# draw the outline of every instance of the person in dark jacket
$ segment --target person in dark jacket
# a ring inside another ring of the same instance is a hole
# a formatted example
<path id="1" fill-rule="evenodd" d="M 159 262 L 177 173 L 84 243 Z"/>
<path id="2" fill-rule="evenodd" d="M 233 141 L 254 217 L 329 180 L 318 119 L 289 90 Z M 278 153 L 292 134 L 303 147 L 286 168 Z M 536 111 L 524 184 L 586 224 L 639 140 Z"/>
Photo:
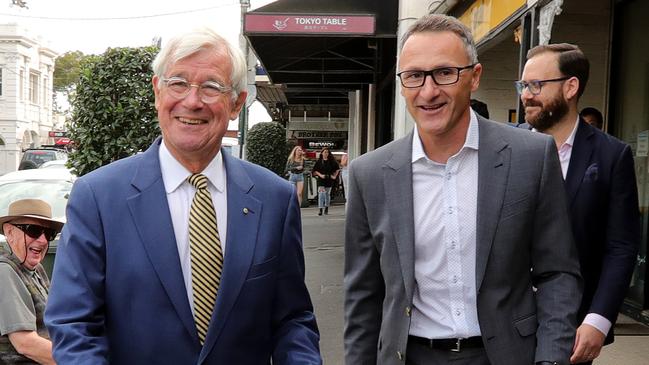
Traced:
<path id="1" fill-rule="evenodd" d="M 317 161 L 312 170 L 313 174 L 317 179 L 319 215 L 328 214 L 328 208 L 330 204 L 330 198 L 331 190 L 337 180 L 338 175 L 340 170 L 337 162 L 331 153 L 329 149 L 325 147 L 322 150 Z"/>

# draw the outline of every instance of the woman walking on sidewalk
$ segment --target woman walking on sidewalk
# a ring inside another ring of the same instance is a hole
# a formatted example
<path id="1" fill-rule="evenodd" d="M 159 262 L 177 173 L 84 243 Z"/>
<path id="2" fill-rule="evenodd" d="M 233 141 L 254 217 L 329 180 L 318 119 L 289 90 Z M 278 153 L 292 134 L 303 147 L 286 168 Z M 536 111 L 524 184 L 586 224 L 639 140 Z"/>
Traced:
<path id="1" fill-rule="evenodd" d="M 327 147 L 323 148 L 313 169 L 313 175 L 317 178 L 318 196 L 319 215 L 328 214 L 328 208 L 330 204 L 330 195 L 332 187 L 337 180 L 337 178 L 339 171 L 339 165 Z"/>
<path id="2" fill-rule="evenodd" d="M 287 160 L 286 169 L 288 172 L 289 182 L 295 186 L 298 198 L 299 206 L 301 206 L 303 189 L 304 185 L 304 178 L 303 174 L 304 170 L 304 152 L 300 146 L 295 146 L 289 155 Z"/>

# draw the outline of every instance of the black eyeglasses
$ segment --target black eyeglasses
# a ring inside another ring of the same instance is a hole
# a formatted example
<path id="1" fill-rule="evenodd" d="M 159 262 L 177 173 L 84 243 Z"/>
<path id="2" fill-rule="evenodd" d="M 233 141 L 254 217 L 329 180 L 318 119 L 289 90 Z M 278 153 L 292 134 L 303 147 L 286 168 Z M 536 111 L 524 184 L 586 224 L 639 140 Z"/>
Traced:
<path id="1" fill-rule="evenodd" d="M 438 68 L 426 71 L 420 70 L 410 70 L 402 71 L 397 74 L 403 87 L 408 88 L 417 88 L 424 85 L 426 77 L 430 75 L 435 83 L 438 85 L 450 85 L 458 82 L 461 70 L 471 69 L 476 65 L 474 64 L 463 67 L 446 67 Z"/>
<path id="2" fill-rule="evenodd" d="M 532 95 L 537 95 L 541 93 L 542 87 L 545 83 L 552 82 L 564 81 L 569 79 L 571 77 L 567 76 L 559 78 L 542 80 L 520 81 L 516 81 L 514 82 L 516 89 L 519 94 L 522 94 L 526 87 Z"/>
<path id="3" fill-rule="evenodd" d="M 55 238 L 58 233 L 56 229 L 55 229 L 34 224 L 18 224 L 10 223 L 19 229 L 23 232 L 28 236 L 34 239 L 38 239 L 43 233 L 47 241 L 51 241 L 55 239 Z"/>

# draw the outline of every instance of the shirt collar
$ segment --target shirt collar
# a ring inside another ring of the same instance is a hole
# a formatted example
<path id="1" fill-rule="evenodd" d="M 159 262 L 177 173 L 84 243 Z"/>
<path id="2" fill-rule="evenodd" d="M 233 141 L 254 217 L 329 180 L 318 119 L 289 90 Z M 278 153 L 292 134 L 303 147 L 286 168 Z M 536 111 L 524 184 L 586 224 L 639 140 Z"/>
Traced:
<path id="1" fill-rule="evenodd" d="M 163 138 L 159 151 L 159 156 L 162 175 L 165 188 L 167 194 L 174 192 L 179 186 L 183 184 L 192 173 L 187 170 L 181 163 L 176 160 L 167 148 Z M 206 176 L 211 184 L 220 192 L 224 192 L 225 182 L 225 169 L 221 152 L 220 150 L 208 165 L 201 173 Z"/>
<path id="2" fill-rule="evenodd" d="M 464 146 L 459 150 L 461 151 L 466 148 L 473 149 L 477 151 L 479 147 L 479 130 L 478 121 L 474 111 L 470 109 L 470 121 L 466 136 Z M 424 151 L 423 147 L 418 131 L 417 127 L 415 125 L 412 146 L 412 155 L 411 164 L 421 159 L 428 159 Z"/>
<path id="3" fill-rule="evenodd" d="M 579 117 L 577 117 L 573 128 L 571 133 L 568 137 L 566 141 L 565 140 L 564 145 L 567 145 L 571 147 L 573 146 L 575 138 L 579 123 Z"/>

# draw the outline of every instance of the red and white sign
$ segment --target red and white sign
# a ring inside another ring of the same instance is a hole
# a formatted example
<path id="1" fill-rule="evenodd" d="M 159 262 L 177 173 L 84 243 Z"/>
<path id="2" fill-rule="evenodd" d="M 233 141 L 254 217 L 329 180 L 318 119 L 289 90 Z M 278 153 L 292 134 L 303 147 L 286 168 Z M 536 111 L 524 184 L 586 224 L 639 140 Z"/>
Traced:
<path id="1" fill-rule="evenodd" d="M 375 30 L 375 17 L 372 15 L 307 15 L 285 14 L 253 14 L 245 14 L 244 32 L 249 33 L 291 33 L 314 34 L 374 34 Z"/>

